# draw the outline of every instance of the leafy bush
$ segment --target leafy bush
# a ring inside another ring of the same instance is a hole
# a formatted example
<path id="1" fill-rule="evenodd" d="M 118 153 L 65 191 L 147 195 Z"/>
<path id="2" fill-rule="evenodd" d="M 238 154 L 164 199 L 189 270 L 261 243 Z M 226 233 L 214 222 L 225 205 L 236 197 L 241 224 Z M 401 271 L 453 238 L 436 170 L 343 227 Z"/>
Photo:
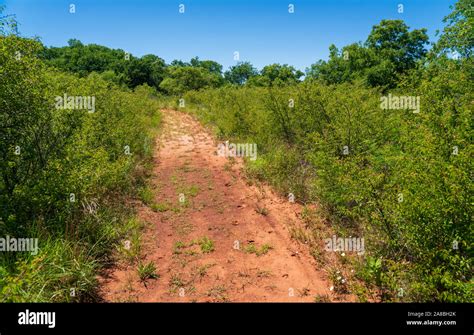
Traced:
<path id="1" fill-rule="evenodd" d="M 225 88 L 185 94 L 187 109 L 212 126 L 222 139 L 258 143 L 258 160 L 248 162 L 247 169 L 253 175 L 269 181 L 286 196 L 291 191 L 300 202 L 317 201 L 323 205 L 336 230 L 346 236 L 365 236 L 368 259 L 368 273 L 377 273 L 364 278 L 380 288 L 382 300 L 398 300 L 397 290 L 404 287 L 405 301 L 472 301 L 472 275 L 470 271 L 473 239 L 470 176 L 473 149 L 470 139 L 472 126 L 471 103 L 473 95 L 468 83 L 472 75 L 472 60 L 457 61 L 444 59 L 409 75 L 391 94 L 417 96 L 421 98 L 421 112 L 417 114 L 407 110 L 383 110 L 380 104 L 381 91 L 354 84 L 326 86 L 315 82 L 305 82 L 296 86 L 266 89 L 256 88 Z"/>

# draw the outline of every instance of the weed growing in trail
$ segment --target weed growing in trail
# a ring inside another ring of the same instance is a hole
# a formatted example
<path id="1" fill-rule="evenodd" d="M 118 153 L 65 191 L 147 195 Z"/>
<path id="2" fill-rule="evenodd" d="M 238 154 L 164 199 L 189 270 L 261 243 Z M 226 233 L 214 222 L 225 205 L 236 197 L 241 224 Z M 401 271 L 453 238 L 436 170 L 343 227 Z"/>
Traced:
<path id="1" fill-rule="evenodd" d="M 257 208 L 255 210 L 257 213 L 263 216 L 267 216 L 269 213 L 268 209 L 264 207 L 257 206 Z"/>
<path id="2" fill-rule="evenodd" d="M 156 279 L 160 276 L 156 273 L 156 267 L 154 263 L 153 262 L 149 262 L 145 264 L 140 262 L 137 269 L 139 277 L 142 282 L 144 282 L 149 279 Z"/>

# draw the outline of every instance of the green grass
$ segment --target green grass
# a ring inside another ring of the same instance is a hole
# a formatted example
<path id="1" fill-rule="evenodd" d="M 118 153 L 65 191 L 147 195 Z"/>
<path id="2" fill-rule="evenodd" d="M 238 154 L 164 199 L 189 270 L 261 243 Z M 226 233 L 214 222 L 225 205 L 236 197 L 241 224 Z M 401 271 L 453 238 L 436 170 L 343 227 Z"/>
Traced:
<path id="1" fill-rule="evenodd" d="M 123 238 L 120 243 L 117 247 L 119 258 L 131 264 L 135 263 L 139 259 L 141 251 L 141 232 L 145 224 L 136 218 L 132 218 L 123 226 L 124 232 Z"/>
<path id="2" fill-rule="evenodd" d="M 137 269 L 138 274 L 141 281 L 145 281 L 149 279 L 156 279 L 160 276 L 156 273 L 156 267 L 154 263 L 153 262 L 149 262 L 146 264 L 139 262 Z"/>
<path id="3" fill-rule="evenodd" d="M 199 266 L 194 269 L 194 276 L 200 279 L 206 276 L 208 272 L 208 269 L 216 265 L 215 263 L 210 263 L 212 264 L 207 264 Z"/>
<path id="4" fill-rule="evenodd" d="M 149 206 L 153 204 L 154 202 L 154 193 L 152 189 L 150 187 L 146 186 L 144 187 L 142 187 L 139 191 L 139 196 L 143 203 Z"/>
<path id="5" fill-rule="evenodd" d="M 253 243 L 251 243 L 243 247 L 243 251 L 246 253 L 254 254 L 258 256 L 261 256 L 266 254 L 272 249 L 273 249 L 271 245 L 267 244 L 263 244 L 262 246 L 258 247 Z"/>
<path id="6" fill-rule="evenodd" d="M 272 276 L 272 272 L 268 270 L 259 270 L 257 273 L 257 277 L 262 278 L 268 278 Z"/>
<path id="7" fill-rule="evenodd" d="M 160 203 L 155 203 L 151 204 L 150 208 L 155 212 L 165 212 L 169 210 L 170 210 L 170 206 L 168 203 L 162 202 Z"/>
<path id="8" fill-rule="evenodd" d="M 194 250 L 186 250 L 184 249 L 199 245 L 201 253 L 205 254 L 213 252 L 215 250 L 214 243 L 211 239 L 205 236 L 198 239 L 196 239 L 187 244 L 181 241 L 175 242 L 173 249 L 173 254 L 178 255 L 183 253 L 187 255 L 195 255 L 198 253 Z"/>
<path id="9" fill-rule="evenodd" d="M 314 302 L 319 303 L 326 303 L 331 302 L 331 301 L 329 296 L 325 294 L 326 295 L 316 295 L 314 299 Z"/>
<path id="10" fill-rule="evenodd" d="M 214 251 L 215 250 L 214 246 L 214 242 L 209 238 L 205 236 L 206 237 L 203 237 L 197 242 L 199 245 L 201 249 L 202 253 L 210 253 Z"/>
<path id="11" fill-rule="evenodd" d="M 187 245 L 184 242 L 178 241 L 176 242 L 175 243 L 173 249 L 173 254 L 180 254 L 182 253 L 182 249 L 186 248 Z"/>

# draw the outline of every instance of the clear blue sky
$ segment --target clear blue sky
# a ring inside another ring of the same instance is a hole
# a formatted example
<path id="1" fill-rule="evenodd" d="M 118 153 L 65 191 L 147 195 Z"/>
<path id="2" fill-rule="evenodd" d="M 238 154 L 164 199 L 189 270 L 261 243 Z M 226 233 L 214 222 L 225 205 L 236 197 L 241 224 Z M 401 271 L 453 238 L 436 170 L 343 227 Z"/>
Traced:
<path id="1" fill-rule="evenodd" d="M 84 0 L 0 0 L 7 8 L 7 12 L 16 14 L 22 36 L 39 36 L 46 46 L 65 46 L 69 38 L 76 38 L 85 43 L 94 43 L 125 50 L 137 56 L 153 53 L 169 62 L 176 58 L 187 61 L 196 55 L 201 59 L 212 59 L 227 67 L 234 64 L 233 53 L 239 51 L 241 61 L 249 61 L 259 68 L 274 62 L 290 64 L 302 70 L 320 59 L 328 59 L 328 46 L 332 43 L 339 47 L 355 42 L 365 40 L 372 27 L 383 19 L 402 19 L 412 28 L 427 28 L 431 40 L 435 40 L 435 31 L 443 27 L 442 18 L 451 12 L 450 7 L 456 0 L 267 0 Z M 76 5 L 76 14 L 70 14 L 68 6 L 72 3 Z M 295 5 L 295 14 L 289 14 L 287 6 L 291 3 Z M 185 14 L 180 14 L 177 8 L 181 3 L 185 5 Z M 404 14 L 399 14 L 397 10 L 400 3 L 404 5 Z"/>

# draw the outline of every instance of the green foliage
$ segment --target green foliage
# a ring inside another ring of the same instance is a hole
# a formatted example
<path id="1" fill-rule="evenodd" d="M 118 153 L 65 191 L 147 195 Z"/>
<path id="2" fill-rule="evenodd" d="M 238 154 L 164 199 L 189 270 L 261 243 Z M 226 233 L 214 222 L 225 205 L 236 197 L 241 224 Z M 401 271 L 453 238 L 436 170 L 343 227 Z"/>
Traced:
<path id="1" fill-rule="evenodd" d="M 258 71 L 253 67 L 251 63 L 247 62 L 239 62 L 238 64 L 229 68 L 229 70 L 224 73 L 225 78 L 229 83 L 237 85 L 242 85 L 246 83 L 249 79 L 257 75 Z"/>
<path id="2" fill-rule="evenodd" d="M 176 241 L 173 247 L 173 254 L 178 255 L 184 253 L 189 255 L 193 255 L 197 253 L 195 250 L 184 250 L 184 249 L 199 245 L 201 252 L 205 254 L 213 252 L 215 249 L 214 241 L 208 237 L 207 236 L 203 236 L 203 237 L 196 239 L 195 239 L 188 243 L 187 244 L 181 241 Z"/>
<path id="3" fill-rule="evenodd" d="M 366 44 L 369 49 L 374 49 L 380 56 L 383 60 L 388 60 L 395 65 L 395 69 L 397 73 L 402 73 L 415 65 L 415 62 L 425 56 L 426 52 L 424 45 L 428 43 L 428 37 L 426 33 L 426 29 L 408 31 L 409 27 L 401 20 L 382 20 L 379 25 L 374 26 L 367 39 Z"/>
<path id="4" fill-rule="evenodd" d="M 352 44 L 340 50 L 331 45 L 329 61 L 316 63 L 307 73 L 307 81 L 297 84 L 297 76 L 288 81 L 293 85 L 285 85 L 276 66 L 267 67 L 262 73 L 247 80 L 245 87 L 231 87 L 186 93 L 187 108 L 212 127 L 221 139 L 258 144 L 258 159 L 247 162 L 246 171 L 252 176 L 269 181 L 286 196 L 291 192 L 299 202 L 320 202 L 336 231 L 349 236 L 363 236 L 366 241 L 366 258 L 361 259 L 359 277 L 378 288 L 382 301 L 423 301 L 468 302 L 473 300 L 472 270 L 474 232 L 472 222 L 472 127 L 473 75 L 471 13 L 468 0 L 456 3 L 454 12 L 446 18 L 448 25 L 432 53 L 427 58 L 424 46 L 428 41 L 425 29 L 411 30 L 400 20 L 385 20 L 375 27 L 364 44 Z M 381 96 L 389 94 L 420 97 L 421 112 L 381 108 Z M 459 51 L 460 59 L 450 59 L 442 54 L 449 50 Z"/>
<path id="5" fill-rule="evenodd" d="M 285 64 L 284 65 L 278 64 L 272 64 L 264 67 L 259 75 L 250 77 L 247 83 L 250 86 L 261 86 L 265 87 L 274 86 L 280 86 L 291 85 L 299 82 L 304 73 L 296 69 L 292 66 Z"/>
<path id="6" fill-rule="evenodd" d="M 145 281 L 149 279 L 154 279 L 158 278 L 158 274 L 156 272 L 156 267 L 154 263 L 153 262 L 149 262 L 146 264 L 140 262 L 137 269 L 139 277 L 141 281 Z"/>
<path id="7" fill-rule="evenodd" d="M 131 213 L 123 213 L 116 200 L 135 195 L 133 186 L 144 181 L 143 165 L 151 158 L 154 129 L 159 123 L 159 103 L 152 97 L 153 91 L 147 85 L 136 87 L 134 92 L 123 91 L 94 72 L 82 79 L 47 66 L 37 55 L 43 51 L 42 44 L 14 36 L 0 37 L 0 99 L 2 103 L 0 136 L 2 143 L 0 150 L 0 236 L 38 238 L 41 253 L 35 257 L 17 253 L 4 253 L 0 259 L 0 266 L 9 273 L 8 280 L 0 283 L 0 290 L 5 293 L 0 299 L 15 301 L 61 301 L 69 299 L 69 287 L 77 287 L 80 292 L 93 292 L 95 276 L 100 263 L 106 259 L 114 244 L 120 237 L 120 223 Z M 87 96 L 95 98 L 95 112 L 79 109 L 56 109 L 56 97 L 71 96 Z M 43 268 L 50 272 L 50 277 L 44 274 Z M 22 276 L 18 281 L 9 279 Z M 75 41 L 73 47 L 80 48 Z"/>
<path id="8" fill-rule="evenodd" d="M 84 77 L 94 72 L 102 74 L 104 79 L 108 79 L 117 84 L 126 86 L 133 88 L 145 84 L 151 87 L 158 88 L 165 75 L 166 64 L 164 60 L 154 55 L 148 55 L 138 58 L 128 54 L 124 51 L 119 49 L 112 49 L 102 46 L 94 44 L 84 45 L 79 40 L 71 39 L 68 46 L 57 48 L 58 47 L 45 48 L 40 54 L 48 64 L 64 71 L 72 72 Z"/>
<path id="9" fill-rule="evenodd" d="M 152 189 L 146 186 L 144 187 L 143 187 L 138 191 L 140 199 L 144 202 L 143 203 L 149 206 L 153 204 L 154 202 L 154 194 Z"/>
<path id="10" fill-rule="evenodd" d="M 196 242 L 199 244 L 202 253 L 210 253 L 215 250 L 214 243 L 209 237 L 205 236 L 201 238 Z"/>
<path id="11" fill-rule="evenodd" d="M 226 88 L 186 93 L 187 108 L 214 128 L 221 138 L 258 144 L 258 159 L 248 164 L 248 172 L 272 182 L 285 196 L 292 191 L 298 201 L 318 201 L 323 205 L 334 226 L 347 235 L 365 237 L 368 256 L 378 260 L 374 263 L 369 260 L 366 278 L 380 289 L 383 300 L 397 300 L 397 288 L 404 287 L 406 292 L 405 301 L 472 301 L 471 266 L 473 240 L 470 172 L 472 168 L 472 151 L 471 132 L 472 126 L 471 103 L 474 97 L 469 84 L 472 73 L 472 60 L 458 61 L 442 59 L 407 76 L 391 94 L 421 96 L 421 112 L 417 114 L 407 110 L 383 110 L 380 105 L 381 90 L 367 88 L 362 84 L 346 84 L 327 86 L 314 82 L 305 82 L 295 86 L 268 89 L 256 88 Z M 453 249 L 453 241 L 458 241 L 458 249 Z M 398 201 L 399 194 L 403 194 L 403 202 Z M 460 151 L 453 155 L 454 145 Z M 293 108 L 289 103 L 290 98 L 295 102 Z"/>
<path id="12" fill-rule="evenodd" d="M 214 61 L 209 60 L 205 60 L 201 61 L 198 57 L 193 57 L 190 62 L 190 66 L 202 68 L 209 72 L 210 73 L 219 76 L 223 75 L 222 74 L 222 65 Z"/>
<path id="13" fill-rule="evenodd" d="M 158 56 L 129 57 L 122 51 L 72 40 L 64 48 L 45 48 L 38 42 L 17 37 L 14 16 L 4 16 L 0 6 L 0 187 L 0 236 L 38 237 L 40 246 L 39 255 L 3 253 L 0 257 L 0 301 L 88 301 L 97 299 L 95 275 L 117 243 L 127 237 L 132 248 L 119 249 L 131 261 L 137 260 L 140 252 L 140 236 L 128 210 L 113 204 L 136 194 L 155 211 L 167 211 L 170 204 L 154 204 L 152 191 L 144 186 L 144 166 L 151 158 L 154 129 L 159 126 L 161 101 L 176 99 L 159 96 L 154 89 L 185 98 L 186 108 L 212 127 L 220 139 L 258 144 L 258 159 L 246 162 L 248 175 L 269 181 L 283 194 L 293 193 L 298 202 L 319 202 L 335 231 L 345 235 L 365 237 L 367 254 L 359 259 L 357 276 L 377 289 L 383 301 L 473 302 L 472 267 L 474 232 L 472 222 L 472 124 L 473 40 L 471 0 L 459 0 L 446 20 L 447 26 L 427 58 L 425 47 L 428 41 L 425 29 L 411 30 L 401 20 L 384 20 L 374 26 L 365 43 L 353 43 L 339 50 L 331 44 L 329 60 L 311 65 L 304 82 L 299 81 L 303 73 L 288 65 L 273 64 L 264 67 L 260 73 L 249 63 L 239 63 L 222 74 L 222 66 L 214 61 L 193 58 L 189 63 L 174 60 L 169 67 Z M 420 97 L 421 106 L 419 115 L 407 110 L 381 109 L 380 96 L 388 94 Z M 55 109 L 55 98 L 64 96 L 95 96 L 95 111 Z M 206 253 L 214 251 L 214 241 L 204 237 L 191 243 Z M 154 265 L 139 263 L 138 271 L 143 280 L 155 274 Z M 349 289 L 339 272 L 330 274 L 338 292 Z M 264 255 L 271 247 L 250 245 L 248 252 Z M 199 188 L 193 186 L 180 191 L 192 197 L 198 193 Z M 446 57 L 449 51 L 459 52 L 459 60 Z M 187 245 L 177 243 L 174 252 L 180 254 Z"/>
<path id="14" fill-rule="evenodd" d="M 96 275 L 99 265 L 92 252 L 71 242 L 57 240 L 41 243 L 40 253 L 33 258 L 18 260 L 15 265 L 16 272 L 12 272 L 0 264 L 0 298 L 2 302 L 49 302 L 98 301 Z"/>
<path id="15" fill-rule="evenodd" d="M 217 87 L 222 84 L 223 79 L 220 75 L 210 72 L 203 67 L 187 66 L 171 66 L 167 68 L 167 77 L 160 83 L 160 88 L 169 94 L 174 95 L 180 95 L 190 90 L 197 90 L 205 88 Z"/>
<path id="16" fill-rule="evenodd" d="M 5 5 L 0 5 L 0 36 L 3 36 L 13 34 L 18 34 L 18 24 L 15 18 L 15 15 L 10 14 L 8 15 L 4 15 Z"/>
<path id="17" fill-rule="evenodd" d="M 473 53 L 474 41 L 474 17 L 472 0 L 460 0 L 454 4 L 453 13 L 449 14 L 443 21 L 448 24 L 444 29 L 434 49 L 436 52 L 440 52 L 442 53 L 450 51 L 455 51 L 462 57 L 471 57 Z"/>
<path id="18" fill-rule="evenodd" d="M 352 44 L 343 48 L 340 52 L 334 45 L 330 45 L 330 56 L 328 61 L 320 61 L 307 70 L 307 77 L 311 79 L 319 79 L 326 83 L 331 84 L 362 80 L 367 85 L 373 87 L 380 86 L 388 88 L 395 87 L 400 75 L 415 67 L 417 61 L 423 58 L 426 53 L 424 45 L 428 43 L 428 37 L 425 29 L 409 31 L 409 27 L 401 20 L 382 20 L 379 25 L 374 26 L 364 45 L 358 44 Z"/>
<path id="19" fill-rule="evenodd" d="M 259 257 L 260 256 L 267 254 L 271 249 L 273 249 L 271 245 L 267 244 L 264 244 L 259 247 L 258 247 L 253 243 L 251 243 L 243 247 L 243 251 L 246 253 L 254 254 Z"/>

